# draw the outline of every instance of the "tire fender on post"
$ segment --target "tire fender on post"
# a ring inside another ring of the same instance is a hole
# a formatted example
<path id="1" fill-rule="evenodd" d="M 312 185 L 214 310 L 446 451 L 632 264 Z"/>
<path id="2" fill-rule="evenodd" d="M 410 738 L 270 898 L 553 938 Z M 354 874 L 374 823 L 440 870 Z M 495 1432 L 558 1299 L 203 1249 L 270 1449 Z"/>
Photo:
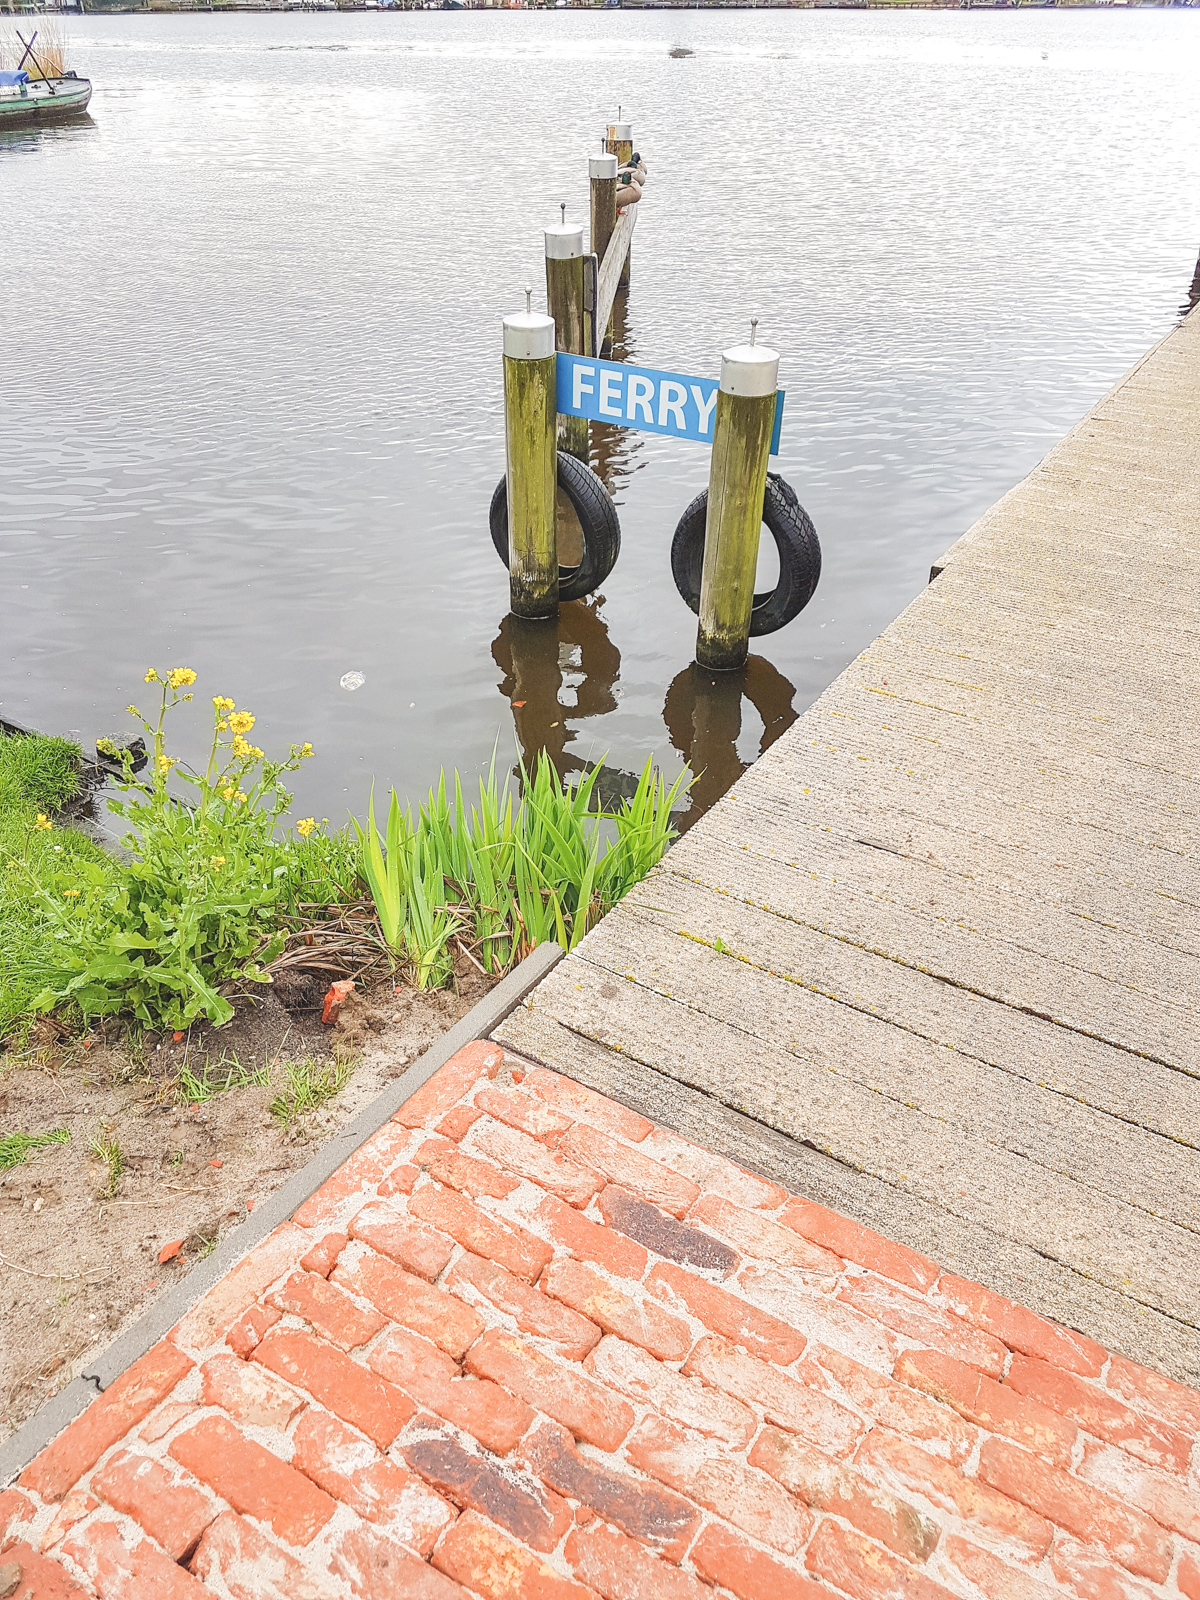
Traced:
<path id="1" fill-rule="evenodd" d="M 559 602 L 582 599 L 600 586 L 613 569 L 620 551 L 620 528 L 615 505 L 602 480 L 585 464 L 561 449 L 557 454 L 557 487 L 570 501 L 582 530 L 583 553 L 579 566 L 559 568 Z M 505 567 L 509 562 L 509 541 L 506 479 L 502 477 L 493 494 L 489 512 L 489 528 L 493 544 Z"/>
<path id="2" fill-rule="evenodd" d="M 752 637 L 774 633 L 793 620 L 810 601 L 816 589 L 821 571 L 821 551 L 814 527 L 789 484 L 776 473 L 768 473 L 762 519 L 774 539 L 779 556 L 780 576 L 774 590 L 755 594 L 749 632 Z M 694 614 L 699 612 L 708 498 L 706 489 L 687 506 L 676 528 L 671 551 L 672 574 L 679 593 Z"/>

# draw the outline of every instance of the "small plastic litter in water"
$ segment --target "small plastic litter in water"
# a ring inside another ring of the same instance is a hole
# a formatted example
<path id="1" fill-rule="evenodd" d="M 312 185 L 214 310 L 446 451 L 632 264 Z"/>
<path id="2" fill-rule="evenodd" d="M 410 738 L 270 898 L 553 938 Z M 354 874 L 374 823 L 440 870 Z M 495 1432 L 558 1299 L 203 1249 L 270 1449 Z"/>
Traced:
<path id="1" fill-rule="evenodd" d="M 355 691 L 364 685 L 366 681 L 364 673 L 357 671 L 349 671 L 340 678 L 340 686 L 346 691 Z"/>

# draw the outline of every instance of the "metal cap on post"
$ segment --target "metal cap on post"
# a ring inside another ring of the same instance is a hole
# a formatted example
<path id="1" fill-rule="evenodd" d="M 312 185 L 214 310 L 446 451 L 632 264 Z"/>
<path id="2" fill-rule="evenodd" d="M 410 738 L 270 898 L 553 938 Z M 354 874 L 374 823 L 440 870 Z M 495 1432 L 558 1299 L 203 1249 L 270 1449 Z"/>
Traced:
<path id="1" fill-rule="evenodd" d="M 551 316 L 531 311 L 531 290 L 526 290 L 526 311 L 503 318 L 503 338 L 506 438 L 506 470 L 509 546 L 510 604 L 515 615 L 533 618 L 554 617 L 558 607 L 559 571 L 556 531 L 557 450 L 555 321 Z"/>
<path id="2" fill-rule="evenodd" d="M 561 223 L 544 231 L 547 309 L 555 324 L 556 350 L 581 355 L 585 353 L 586 331 L 585 323 L 586 275 L 582 225 L 568 225 L 565 220 L 565 204 Z M 587 460 L 589 445 L 587 419 L 573 416 L 559 416 L 558 429 L 561 446 L 580 459 Z"/>
<path id="3" fill-rule="evenodd" d="M 616 122 L 608 125 L 607 132 L 607 137 L 610 142 L 632 142 L 632 124 L 627 122 Z"/>
<path id="4" fill-rule="evenodd" d="M 572 260 L 583 256 L 583 229 L 581 224 L 576 226 L 564 224 L 544 230 L 545 244 L 545 256 L 547 260 Z"/>
<path id="5" fill-rule="evenodd" d="M 617 156 L 610 154 L 589 156 L 589 178 L 593 180 L 600 179 L 616 180 L 618 169 Z"/>
<path id="6" fill-rule="evenodd" d="M 750 342 L 724 350 L 714 423 L 696 654 L 697 663 L 711 670 L 735 670 L 746 661 L 771 438 L 774 424 L 779 360 L 778 352 L 756 344 L 757 319 L 752 321 Z"/>

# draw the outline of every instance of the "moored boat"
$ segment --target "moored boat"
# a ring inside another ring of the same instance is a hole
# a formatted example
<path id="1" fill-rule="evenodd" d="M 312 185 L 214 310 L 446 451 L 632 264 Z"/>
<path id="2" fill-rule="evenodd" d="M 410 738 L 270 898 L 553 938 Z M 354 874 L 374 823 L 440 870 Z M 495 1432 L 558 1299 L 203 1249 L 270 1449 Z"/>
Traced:
<path id="1" fill-rule="evenodd" d="M 27 72 L 21 71 L 0 71 L 0 129 L 61 121 L 85 112 L 92 93 L 91 81 L 71 73 L 58 77 L 31 79 Z"/>

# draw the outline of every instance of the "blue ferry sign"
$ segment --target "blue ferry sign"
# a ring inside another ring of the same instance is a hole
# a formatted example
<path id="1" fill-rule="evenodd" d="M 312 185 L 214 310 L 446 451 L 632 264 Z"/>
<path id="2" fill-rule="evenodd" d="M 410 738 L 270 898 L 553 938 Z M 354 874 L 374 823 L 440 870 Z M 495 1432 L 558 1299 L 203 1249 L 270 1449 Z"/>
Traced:
<path id="1" fill-rule="evenodd" d="M 719 381 L 713 378 L 698 378 L 561 352 L 557 356 L 556 383 L 557 413 L 644 431 L 649 431 L 711 445 Z M 770 454 L 778 454 L 785 392 L 778 390 Z"/>

